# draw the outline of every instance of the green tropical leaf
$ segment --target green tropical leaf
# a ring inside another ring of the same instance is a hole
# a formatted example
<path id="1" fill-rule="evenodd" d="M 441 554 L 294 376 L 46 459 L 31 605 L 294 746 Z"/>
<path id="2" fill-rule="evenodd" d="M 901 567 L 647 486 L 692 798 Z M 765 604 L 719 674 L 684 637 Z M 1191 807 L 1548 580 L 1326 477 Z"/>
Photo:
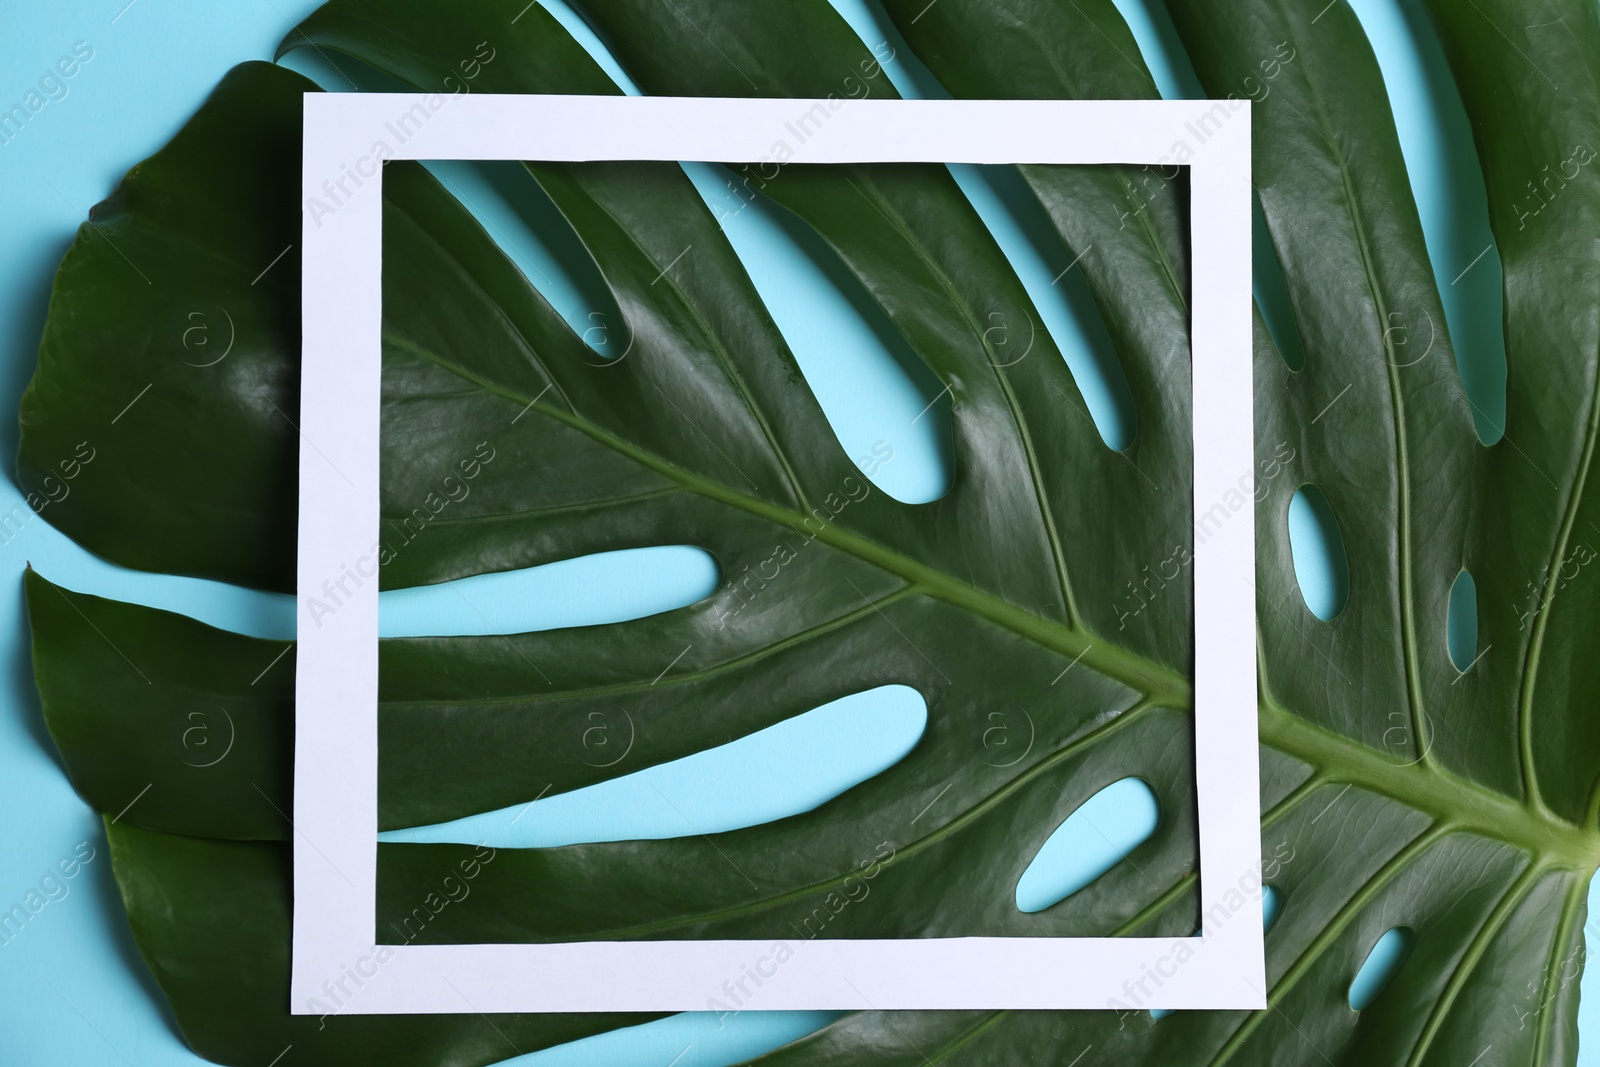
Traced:
<path id="1" fill-rule="evenodd" d="M 1019 168 L 1092 292 L 1128 384 L 1137 428 L 1122 452 L 1103 444 L 1049 335 L 1020 363 L 1000 358 L 984 329 L 995 315 L 1041 321 L 1024 288 L 949 174 L 939 166 L 784 168 L 757 188 L 817 235 L 954 399 L 951 490 L 932 505 L 889 500 L 848 459 L 740 263 L 681 169 L 660 164 L 527 165 L 603 280 L 631 344 L 622 360 L 597 358 L 461 207 L 420 165 L 386 166 L 382 513 L 395 534 L 382 585 L 416 586 L 621 548 L 694 543 L 716 556 L 725 584 L 697 605 L 613 626 L 380 643 L 380 826 L 440 822 L 591 784 L 740 738 L 832 699 L 891 681 L 915 687 L 928 703 L 928 731 L 900 763 L 808 813 L 708 838 L 498 851 L 473 889 L 484 906 L 447 909 L 415 937 L 435 941 L 786 936 L 845 876 L 878 858 L 871 892 L 818 936 L 1188 934 L 1197 925 L 1189 704 L 1190 598 L 1180 581 L 1135 615 L 1118 608 L 1126 585 L 1249 501 L 1189 515 L 1187 275 L 1182 175 L 1145 167 Z M 1198 0 L 1171 6 L 1174 24 L 1208 94 L 1254 98 L 1255 180 L 1307 358 L 1290 372 L 1257 319 L 1257 513 L 1264 871 L 1283 901 L 1267 940 L 1270 1009 L 1259 1012 L 858 1012 L 763 1058 L 777 1063 L 1073 1062 L 1088 1049 L 1114 1062 L 1417 1064 L 1573 1063 L 1585 888 L 1600 856 L 1596 819 L 1595 600 L 1580 593 L 1600 499 L 1588 492 L 1600 328 L 1600 179 L 1579 150 L 1600 134 L 1600 15 L 1586 3 L 1436 5 L 1437 26 L 1474 126 L 1506 281 L 1507 435 L 1482 447 L 1460 381 L 1379 69 L 1349 7 Z M 297 369 L 298 75 L 264 63 L 234 69 L 184 130 L 98 207 L 58 273 L 37 373 L 23 403 L 19 477 L 55 526 L 124 565 L 288 591 L 293 555 Z M 196 1051 L 226 1064 L 264 1061 L 292 1042 L 307 1063 L 480 1064 L 642 1019 L 603 1016 L 291 1017 L 286 1013 L 291 657 L 285 644 L 231 635 L 167 613 L 67 591 L 30 572 L 27 597 L 45 717 L 79 792 L 108 819 L 114 865 L 137 940 Z M 881 62 L 822 0 L 591 0 L 584 12 L 637 84 L 654 94 L 827 97 Z M 885 0 L 887 17 L 946 90 L 964 98 L 1152 96 L 1150 76 L 1110 0 Z M 287 38 L 434 92 L 489 40 L 473 91 L 615 93 L 599 66 L 539 6 L 333 0 Z M 1016 910 L 1015 882 L 1058 823 L 1107 783 L 1134 774 L 1152 785 L 1162 824 L 1124 863 L 1042 913 Z M 1337 517 L 1351 572 L 1348 605 L 1329 623 L 1312 615 L 1296 589 L 1285 518 L 1291 494 L 1317 484 Z M 402 920 L 463 845 L 380 844 L 379 925 Z M 1376 940 L 1394 926 L 1412 930 L 1415 947 L 1376 1004 L 1351 1011 L 1347 988 Z M 1463 567 L 1477 579 L 1481 657 L 1460 673 L 1446 650 L 1446 603 Z M 629 760 L 607 769 L 583 761 L 586 718 L 623 700 L 638 727 Z M 1001 769 L 980 760 L 988 714 L 1029 706 L 1039 734 L 1025 759 Z M 458 463 L 476 463 L 472 494 L 412 538 L 405 523 Z M 182 760 L 183 730 L 225 708 L 236 741 L 223 763 Z M 211 364 L 181 345 L 195 311 L 232 325 L 230 355 Z M 115 414 L 91 472 L 58 501 L 47 478 Z M 781 557 L 780 577 L 751 584 L 748 572 Z"/>

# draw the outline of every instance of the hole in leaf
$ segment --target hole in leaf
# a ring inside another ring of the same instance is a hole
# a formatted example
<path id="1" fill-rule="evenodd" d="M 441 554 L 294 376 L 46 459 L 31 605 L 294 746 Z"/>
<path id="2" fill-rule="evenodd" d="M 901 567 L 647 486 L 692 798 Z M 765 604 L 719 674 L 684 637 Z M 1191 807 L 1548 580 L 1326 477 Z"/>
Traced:
<path id="1" fill-rule="evenodd" d="M 1080 269 L 1065 270 L 1079 258 L 1060 237 L 1045 209 L 1016 168 L 1008 165 L 952 165 L 948 169 L 1016 272 L 1042 321 L 1038 325 L 1055 341 L 1081 395 L 1082 402 L 1102 441 L 1113 450 L 1127 449 L 1134 440 L 1138 423 L 1132 393 L 1103 319 Z M 1005 314 L 993 313 L 984 333 L 996 346 L 996 363 L 1022 359 L 1033 337 L 1027 323 L 1006 320 Z"/>
<path id="2" fill-rule="evenodd" d="M 490 238 L 581 339 L 600 356 L 614 358 L 626 349 L 628 339 L 620 311 L 594 260 L 571 225 L 519 161 L 426 160 L 421 163 L 478 222 Z M 294 49 L 279 61 L 333 92 L 351 87 L 370 92 L 414 92 L 411 85 L 348 54 L 340 54 L 336 64 L 319 48 Z M 554 15 L 573 33 L 576 15 L 558 12 Z M 601 62 L 614 77 L 619 73 L 614 62 Z"/>
<path id="3" fill-rule="evenodd" d="M 1471 666 L 1477 655 L 1478 625 L 1477 592 L 1475 582 L 1470 572 L 1464 569 L 1458 575 L 1450 590 L 1447 614 L 1447 646 L 1451 660 L 1458 671 L 1464 672 Z"/>
<path id="4" fill-rule="evenodd" d="M 1033 329 L 1044 330 L 1057 345 L 1082 396 L 1083 404 L 1103 442 L 1113 450 L 1127 449 L 1136 435 L 1136 413 L 1131 391 L 1103 319 L 1079 270 L 1063 271 L 1075 259 L 1038 200 L 1014 166 L 950 164 L 949 171 L 1015 271 L 1042 321 L 1029 326 L 1015 314 L 996 313 L 981 325 L 997 352 L 995 362 L 1003 363 L 1028 350 Z M 883 61 L 883 69 L 900 95 L 908 99 L 951 99 L 951 95 L 914 52 L 879 3 L 835 5 L 866 46 L 876 51 L 886 43 L 891 58 Z"/>
<path id="5" fill-rule="evenodd" d="M 662 546 L 594 554 L 535 567 L 474 576 L 447 583 L 384 591 L 379 595 L 379 634 L 383 637 L 494 635 L 627 621 L 687 606 L 713 594 L 720 581 L 719 567 L 708 553 L 690 546 Z M 340 606 L 335 595 L 325 601 L 334 611 Z"/>
<path id="6" fill-rule="evenodd" d="M 520 162 L 429 160 L 423 164 L 474 217 L 495 244 L 593 352 L 610 360 L 622 355 L 630 340 L 620 309 L 599 268 L 570 223 Z"/>
<path id="7" fill-rule="evenodd" d="M 266 592 L 223 581 L 139 571 L 113 564 L 62 537 L 43 544 L 28 545 L 32 567 L 49 575 L 55 584 L 77 591 L 184 615 L 216 628 L 248 636 L 281 641 L 295 640 L 297 603 L 293 594 Z"/>
<path id="8" fill-rule="evenodd" d="M 1163 99 L 1203 99 L 1207 97 L 1165 5 L 1159 0 L 1112 0 L 1126 23 Z"/>
<path id="9" fill-rule="evenodd" d="M 1263 927 L 1264 931 L 1271 928 L 1279 916 L 1282 904 L 1282 895 L 1276 887 L 1269 885 L 1263 885 Z"/>
<path id="10" fill-rule="evenodd" d="M 1349 575 L 1347 558 L 1337 520 L 1323 492 L 1314 484 L 1300 486 L 1292 498 L 1288 512 L 1288 530 L 1296 580 L 1307 608 L 1321 620 L 1330 621 L 1343 610 L 1349 596 Z"/>
<path id="11" fill-rule="evenodd" d="M 1385 933 L 1374 945 L 1352 981 L 1348 992 L 1348 1002 L 1351 1008 L 1357 1011 L 1363 1010 L 1374 1002 L 1401 966 L 1413 947 L 1415 939 L 1413 931 L 1405 927 L 1396 927 Z"/>
<path id="12" fill-rule="evenodd" d="M 610 79 L 627 95 L 635 96 L 644 95 L 637 85 L 611 53 L 603 39 L 584 17 L 568 0 L 538 0 L 538 4 L 574 39 L 605 72 Z"/>
<path id="13" fill-rule="evenodd" d="M 842 448 L 876 487 L 903 503 L 927 503 L 947 492 L 953 469 L 954 439 L 950 395 L 839 255 L 807 224 L 760 192 L 760 169 L 751 167 L 747 174 L 711 164 L 682 164 L 724 232 L 786 341 Z"/>
<path id="14" fill-rule="evenodd" d="M 1147 783 L 1135 777 L 1127 777 L 1105 787 L 1080 805 L 1045 841 L 1016 884 L 1016 904 L 1020 911 L 1031 913 L 1042 911 L 1067 898 L 1103 875 L 1152 834 L 1158 823 L 1159 803 Z"/>
<path id="15" fill-rule="evenodd" d="M 1464 391 L 1471 400 L 1475 427 L 1482 442 L 1489 445 L 1501 439 L 1505 422 L 1507 377 L 1505 348 L 1503 267 L 1490 225 L 1482 164 L 1474 142 L 1471 124 L 1433 19 L 1420 4 L 1352 3 L 1379 65 L 1388 97 Z M 1397 362 L 1409 362 L 1443 350 L 1444 327 L 1424 316 L 1400 314 L 1391 323 L 1404 329 Z M 1532 225 L 1566 185 L 1555 160 L 1549 170 L 1527 175 L 1533 185 L 1518 198 L 1519 225 Z M 1531 26 L 1533 32 L 1563 34 L 1560 24 Z"/>
<path id="16" fill-rule="evenodd" d="M 1286 279 L 1259 197 L 1253 195 L 1252 260 L 1255 300 L 1280 356 L 1291 370 L 1298 371 L 1304 366 L 1305 356 L 1302 337 L 1294 314 Z"/>
<path id="17" fill-rule="evenodd" d="M 903 685 L 888 685 L 843 697 L 724 745 L 571 792 L 439 824 L 380 833 L 382 841 L 484 843 L 497 848 L 553 847 L 577 843 L 698 836 L 762 824 L 811 810 L 890 768 L 913 749 L 927 726 L 926 704 L 919 693 Z"/>

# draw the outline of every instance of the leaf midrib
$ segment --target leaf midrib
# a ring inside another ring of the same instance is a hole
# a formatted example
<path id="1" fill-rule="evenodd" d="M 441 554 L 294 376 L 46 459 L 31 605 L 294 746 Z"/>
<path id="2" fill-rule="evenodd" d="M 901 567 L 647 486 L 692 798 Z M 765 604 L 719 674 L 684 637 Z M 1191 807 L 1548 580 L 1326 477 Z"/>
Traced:
<path id="1" fill-rule="evenodd" d="M 1360 743 L 1326 730 L 1270 702 L 1263 692 L 1257 721 L 1261 741 L 1345 780 L 1496 839 L 1551 858 L 1570 869 L 1593 870 L 1600 862 L 1600 837 L 1457 775 L 1436 763 L 1393 765 Z M 1186 710 L 1192 707 L 1192 692 L 1188 679 L 1141 656 L 1093 638 L 1087 632 L 1045 619 L 864 537 L 830 524 L 815 535 L 822 542 L 906 580 L 914 591 L 938 598 L 1067 657 L 1083 660 L 1090 668 L 1143 694 L 1151 703 Z M 575 413 L 548 406 L 488 380 L 408 340 L 385 331 L 384 340 L 456 374 L 513 403 L 559 421 L 699 494 L 799 532 L 804 517 L 700 476 L 621 439 Z"/>
<path id="2" fill-rule="evenodd" d="M 1188 680 L 1172 670 L 1110 644 L 1091 640 L 1086 632 L 1034 614 L 1003 599 L 910 558 L 874 541 L 829 523 L 814 536 L 833 547 L 902 578 L 926 594 L 948 602 L 1070 658 L 1080 659 L 1098 672 L 1170 707 L 1188 707 L 1190 688 Z M 385 330 L 383 340 L 462 377 L 524 408 L 557 420 L 700 495 L 810 536 L 801 514 L 745 494 L 694 473 L 626 441 L 577 414 L 549 406 L 485 378 L 405 338 Z"/>
<path id="3" fill-rule="evenodd" d="M 1323 781 L 1346 782 L 1387 797 L 1463 831 L 1518 847 L 1554 867 L 1590 872 L 1600 865 L 1600 836 L 1452 772 L 1438 764 L 1396 764 L 1382 757 L 1378 752 L 1288 711 L 1264 691 L 1259 697 L 1258 728 L 1262 743 L 1307 762 Z"/>

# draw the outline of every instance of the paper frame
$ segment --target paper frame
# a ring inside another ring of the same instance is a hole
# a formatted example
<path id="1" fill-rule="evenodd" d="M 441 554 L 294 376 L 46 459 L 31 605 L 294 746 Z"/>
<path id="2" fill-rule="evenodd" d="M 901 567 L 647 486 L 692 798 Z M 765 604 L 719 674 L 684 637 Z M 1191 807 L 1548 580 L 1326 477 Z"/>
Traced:
<path id="1" fill-rule="evenodd" d="M 309 601 L 354 561 L 369 557 L 379 534 L 379 458 L 382 172 L 372 152 L 381 141 L 392 159 L 754 162 L 766 158 L 787 124 L 821 106 L 829 118 L 794 149 L 793 163 L 1185 164 L 1190 168 L 1192 265 L 1193 497 L 1195 520 L 1253 473 L 1250 121 L 1249 101 L 940 101 L 307 93 L 304 99 L 301 389 L 291 1011 L 296 1014 L 464 1013 L 705 1010 L 727 1000 L 724 984 L 774 956 L 779 939 L 382 946 L 376 945 L 378 582 L 360 583 L 335 615 L 314 618 Z M 1142 938 L 989 937 L 803 941 L 762 984 L 745 1009 L 1257 1009 L 1265 1007 L 1257 750 L 1253 507 L 1246 506 L 1209 536 L 1194 558 L 1194 718 L 1203 936 Z"/>

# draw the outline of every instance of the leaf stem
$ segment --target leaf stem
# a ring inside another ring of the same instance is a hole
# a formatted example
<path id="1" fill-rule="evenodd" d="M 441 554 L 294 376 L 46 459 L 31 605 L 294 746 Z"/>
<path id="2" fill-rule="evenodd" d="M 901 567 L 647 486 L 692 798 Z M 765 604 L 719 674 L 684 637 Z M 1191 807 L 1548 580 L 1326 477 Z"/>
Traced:
<path id="1" fill-rule="evenodd" d="M 1395 764 L 1374 750 L 1291 713 L 1262 696 L 1258 718 L 1261 742 L 1310 762 L 1325 780 L 1344 781 L 1389 797 L 1450 824 L 1454 828 L 1513 844 L 1550 866 L 1589 872 L 1600 866 L 1600 835 L 1557 819 L 1544 812 L 1457 775 L 1439 765 Z"/>
<path id="2" fill-rule="evenodd" d="M 1548 865 L 1589 872 L 1600 866 L 1600 835 L 1557 818 L 1541 805 L 1523 803 L 1461 777 L 1429 759 L 1408 765 L 1393 763 L 1374 750 L 1290 713 L 1263 692 L 1259 701 L 1259 740 L 1315 766 L 1324 778 L 1350 782 L 1430 814 L 1456 828 L 1502 840 L 1533 853 Z M 1192 709 L 1192 687 L 1185 675 L 1101 639 L 1082 626 L 1070 626 L 1034 614 L 1006 600 L 837 525 L 828 524 L 815 534 L 818 540 L 905 579 L 916 592 L 938 598 L 1079 662 L 1143 695 L 1146 703 L 1180 709 Z M 526 409 L 533 407 L 698 494 L 810 536 L 801 514 L 696 474 L 623 439 L 574 412 L 548 406 L 509 390 L 400 337 L 385 338 Z"/>

